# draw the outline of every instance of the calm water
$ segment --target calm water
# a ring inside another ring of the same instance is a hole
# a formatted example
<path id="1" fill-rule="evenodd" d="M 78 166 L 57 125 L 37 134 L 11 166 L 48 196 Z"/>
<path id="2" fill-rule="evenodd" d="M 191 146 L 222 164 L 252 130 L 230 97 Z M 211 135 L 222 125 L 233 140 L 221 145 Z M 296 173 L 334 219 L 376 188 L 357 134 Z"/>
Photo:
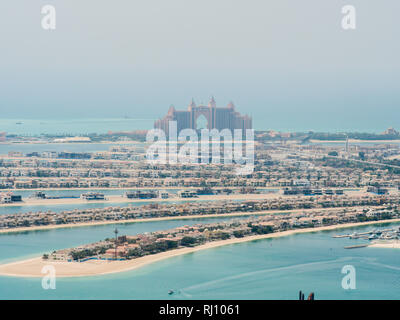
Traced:
<path id="1" fill-rule="evenodd" d="M 82 210 L 83 209 L 104 208 L 111 207 L 118 207 L 141 206 L 156 202 L 152 201 L 143 201 L 141 202 L 119 202 L 115 203 L 111 202 L 99 203 L 92 203 L 90 202 L 78 204 L 68 204 L 46 205 L 40 205 L 18 206 L 4 206 L 0 207 L 0 215 L 5 214 L 14 214 L 30 212 L 44 212 L 48 211 L 59 212 L 70 210 L 78 209 Z M 191 202 L 191 200 L 175 200 L 173 201 L 160 201 L 155 203 L 162 204 L 178 204 Z M 219 200 L 196 200 L 196 202 L 215 202 Z M 245 199 L 236 199 L 235 201 L 241 201 Z"/>
<path id="2" fill-rule="evenodd" d="M 165 260 L 140 269 L 112 275 L 80 278 L 66 278 L 57 280 L 57 290 L 42 290 L 41 279 L 0 277 L 0 299 L 24 298 L 29 299 L 203 299 L 296 299 L 300 289 L 307 293 L 314 291 L 317 299 L 400 299 L 400 251 L 393 249 L 366 248 L 347 250 L 342 246 L 364 241 L 363 240 L 333 239 L 331 235 L 369 229 L 375 227 L 364 227 L 338 231 L 320 232 L 238 244 L 202 251 Z M 44 231 L 0 236 L 0 261 L 5 262 L 16 257 L 23 258 L 40 254 L 45 251 L 97 240 L 110 236 L 115 225 L 85 228 Z M 175 227 L 182 224 L 182 221 L 165 221 L 118 226 L 122 233 L 131 234 Z M 356 268 L 357 290 L 344 290 L 341 286 L 342 277 L 341 270 L 344 265 L 352 265 Z M 170 296 L 166 293 L 170 289 L 176 290 L 177 294 Z M 197 220 L 187 220 L 185 224 L 197 223 Z M 208 222 L 212 219 L 206 219 L 201 222 Z"/>
<path id="3" fill-rule="evenodd" d="M 46 195 L 51 196 L 79 197 L 82 193 L 93 192 L 97 192 L 102 193 L 106 195 L 123 195 L 125 191 L 137 190 L 133 188 L 127 188 L 125 189 L 69 189 L 59 190 L 55 189 L 51 190 L 36 189 L 28 190 L 13 190 L 14 193 L 22 196 L 24 199 L 31 196 L 37 191 L 43 191 Z M 177 193 L 178 189 L 164 189 L 169 193 Z M 144 191 L 155 190 L 153 189 L 147 189 L 143 188 L 139 190 Z"/>
<path id="4" fill-rule="evenodd" d="M 103 203 L 92 203 L 72 204 L 74 205 L 68 204 L 46 205 L 19 206 L 6 206 L 0 207 L 0 215 L 5 214 L 11 214 L 31 212 L 40 212 L 38 211 L 44 212 L 48 211 L 59 212 L 70 210 L 79 209 L 106 208 L 111 206 L 118 207 L 139 206 L 148 204 L 152 203 L 149 201 L 145 201 L 143 202 L 135 202 L 107 203 L 109 202 Z M 160 204 L 167 202 L 159 202 Z"/>
<path id="5" fill-rule="evenodd" d="M 10 205 L 0 206 L 0 214 L 10 214 L 31 212 L 44 211 L 50 210 L 55 212 L 59 212 L 68 210 L 92 208 L 103 208 L 113 206 L 126 207 L 130 205 L 135 206 L 145 205 L 151 203 L 151 201 L 144 201 L 142 202 L 126 202 L 114 203 L 110 202 L 102 203 L 96 203 L 66 204 L 28 205 L 16 205 L 8 206 Z M 82 193 L 91 192 L 99 192 L 108 195 L 123 195 L 125 191 L 130 189 L 123 190 L 101 189 L 95 189 L 85 190 L 81 190 L 42 190 L 47 196 L 58 196 L 79 197 Z M 37 190 L 16 190 L 13 194 L 20 195 L 25 199 L 32 195 Z M 175 189 L 167 189 L 166 191 L 172 194 L 178 191 Z M 185 201 L 175 201 L 176 203 L 181 202 L 187 202 Z M 159 203 L 165 203 L 164 201 Z"/>
<path id="6" fill-rule="evenodd" d="M 153 128 L 154 119 L 133 119 L 117 118 L 113 119 L 109 118 L 104 119 L 100 118 L 94 118 L 90 119 L 47 119 L 43 120 L 31 119 L 0 119 L 0 132 L 4 131 L 10 134 L 26 135 L 30 136 L 44 134 L 75 134 L 73 135 L 96 133 L 103 134 L 109 131 L 125 131 L 144 130 Z"/>
<path id="7" fill-rule="evenodd" d="M 356 145 L 364 147 L 370 147 L 383 144 L 388 144 L 395 145 L 399 146 L 400 144 L 399 142 L 386 142 L 388 141 L 382 142 L 378 142 L 359 141 L 355 142 L 349 142 L 349 145 Z M 320 145 L 332 147 L 345 147 L 345 141 L 335 142 L 325 142 L 321 141 L 323 142 L 318 142 L 312 143 L 310 142 L 305 144 L 310 145 Z"/>
<path id="8" fill-rule="evenodd" d="M 17 152 L 21 152 L 24 154 L 34 152 L 54 151 L 57 152 L 94 152 L 107 151 L 113 146 L 134 146 L 134 144 L 129 144 L 99 143 L 37 143 L 33 144 L 25 143 L 18 143 L 6 144 L 2 143 L 0 146 L 0 155 L 6 155 L 9 151 Z"/>
<path id="9" fill-rule="evenodd" d="M 121 202 L 115 203 L 111 202 L 99 203 L 91 203 L 91 202 L 76 204 L 57 204 L 35 205 L 17 205 L 0 205 L 0 215 L 5 214 L 10 214 L 32 212 L 42 211 L 42 212 L 50 210 L 54 212 L 58 212 L 77 209 L 102 208 L 113 206 L 121 207 L 136 206 L 140 206 L 152 203 L 155 201 L 148 200 L 150 201 L 130 202 Z M 130 190 L 130 189 L 119 190 L 105 189 L 94 189 L 86 190 L 80 189 L 82 190 L 42 190 L 47 196 L 58 196 L 79 197 L 82 193 L 89 192 L 100 192 L 106 195 L 123 195 L 125 191 Z M 33 194 L 37 190 L 15 190 L 14 194 L 22 196 L 24 200 Z M 184 203 L 194 201 L 192 200 L 179 200 L 183 198 L 177 198 L 172 201 L 160 201 L 155 203 L 163 204 L 168 203 L 170 204 L 175 203 Z M 278 192 L 278 189 L 259 189 L 261 193 Z M 164 190 L 171 194 L 176 194 L 179 189 L 166 189 Z M 201 200 L 195 199 L 196 202 L 201 202 L 208 201 L 206 202 L 220 201 L 218 200 Z M 235 201 L 239 201 L 246 200 L 246 195 L 243 195 L 243 198 L 234 200 Z M 140 189 L 145 191 L 150 189 Z"/>

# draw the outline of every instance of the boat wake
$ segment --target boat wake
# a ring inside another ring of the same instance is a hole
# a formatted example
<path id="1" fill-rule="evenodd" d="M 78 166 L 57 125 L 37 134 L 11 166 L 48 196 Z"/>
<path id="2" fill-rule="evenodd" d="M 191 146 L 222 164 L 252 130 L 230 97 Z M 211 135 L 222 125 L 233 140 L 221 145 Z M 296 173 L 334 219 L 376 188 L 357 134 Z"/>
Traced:
<path id="1" fill-rule="evenodd" d="M 264 269 L 251 272 L 242 273 L 210 281 L 208 281 L 184 288 L 180 289 L 181 293 L 190 298 L 196 295 L 205 293 L 211 290 L 217 290 L 222 292 L 226 292 L 234 286 L 241 286 L 241 284 L 248 286 L 251 283 L 256 283 L 260 282 L 260 278 L 264 279 L 271 278 L 282 278 L 290 274 L 290 275 L 320 271 L 335 268 L 336 265 L 343 265 L 354 258 L 349 257 L 339 258 L 340 259 L 308 263 L 282 267 Z"/>

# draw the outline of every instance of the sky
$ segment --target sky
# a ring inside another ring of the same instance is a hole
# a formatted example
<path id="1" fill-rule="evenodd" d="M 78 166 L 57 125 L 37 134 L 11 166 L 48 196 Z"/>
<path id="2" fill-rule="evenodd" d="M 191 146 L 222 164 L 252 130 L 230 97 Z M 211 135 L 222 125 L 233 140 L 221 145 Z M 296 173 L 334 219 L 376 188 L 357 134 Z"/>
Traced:
<path id="1" fill-rule="evenodd" d="M 315 0 L 149 0 L 145 1 L 123 0 L 1 0 L 0 5 L 0 109 L 2 118 L 38 119 L 116 118 L 126 116 L 139 119 L 153 119 L 163 117 L 172 103 L 178 109 L 185 109 L 193 97 L 196 103 L 207 103 L 212 94 L 215 98 L 218 106 L 224 106 L 233 100 L 239 112 L 252 115 L 255 129 L 336 131 L 350 129 L 365 131 L 379 131 L 391 126 L 400 129 L 400 40 L 400 2 L 396 0 L 331 0 L 327 1 Z M 49 4 L 56 8 L 56 29 L 49 31 L 41 28 L 41 7 Z M 342 7 L 350 4 L 356 8 L 356 30 L 345 30 L 341 27 Z"/>

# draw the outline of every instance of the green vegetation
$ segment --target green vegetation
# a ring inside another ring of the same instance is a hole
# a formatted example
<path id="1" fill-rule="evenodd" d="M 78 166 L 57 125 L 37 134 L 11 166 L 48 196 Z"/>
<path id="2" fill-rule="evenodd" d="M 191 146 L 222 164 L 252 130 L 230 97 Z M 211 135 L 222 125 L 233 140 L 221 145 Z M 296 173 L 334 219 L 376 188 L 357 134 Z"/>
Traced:
<path id="1" fill-rule="evenodd" d="M 196 243 L 196 238 L 187 236 L 186 236 L 184 237 L 183 237 L 181 241 L 181 245 L 186 246 L 190 246 Z"/>
<path id="2" fill-rule="evenodd" d="M 256 225 L 250 224 L 251 230 L 252 233 L 261 234 L 265 234 L 272 233 L 273 231 L 273 227 L 271 226 Z"/>

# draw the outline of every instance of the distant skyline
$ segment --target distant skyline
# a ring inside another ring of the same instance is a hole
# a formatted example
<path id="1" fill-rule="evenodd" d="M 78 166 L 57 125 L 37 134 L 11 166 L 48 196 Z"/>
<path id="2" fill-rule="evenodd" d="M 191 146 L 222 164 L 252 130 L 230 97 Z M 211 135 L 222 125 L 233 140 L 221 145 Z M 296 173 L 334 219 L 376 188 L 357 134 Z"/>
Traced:
<path id="1" fill-rule="evenodd" d="M 156 119 L 163 116 L 171 104 L 182 110 L 193 97 L 197 103 L 207 103 L 210 96 L 214 95 L 218 105 L 226 105 L 232 100 L 240 112 L 253 116 L 254 129 L 270 129 L 286 131 L 314 130 L 319 131 L 351 131 L 380 132 L 389 127 L 400 128 L 400 44 L 398 40 L 400 3 L 395 0 L 381 2 L 354 0 L 350 2 L 357 8 L 357 30 L 345 31 L 341 28 L 341 7 L 350 3 L 340 0 L 325 2 L 317 0 L 297 2 L 290 0 L 211 1 L 207 0 L 200 2 L 177 0 L 144 2 L 95 0 L 54 2 L 57 13 L 57 30 L 44 32 L 40 27 L 41 6 L 49 3 L 41 0 L 6 1 L 0 2 L 1 34 L 2 43 L 0 53 L 0 110 L 2 119 L 52 119 L 121 118 L 126 115 L 134 119 Z"/>

